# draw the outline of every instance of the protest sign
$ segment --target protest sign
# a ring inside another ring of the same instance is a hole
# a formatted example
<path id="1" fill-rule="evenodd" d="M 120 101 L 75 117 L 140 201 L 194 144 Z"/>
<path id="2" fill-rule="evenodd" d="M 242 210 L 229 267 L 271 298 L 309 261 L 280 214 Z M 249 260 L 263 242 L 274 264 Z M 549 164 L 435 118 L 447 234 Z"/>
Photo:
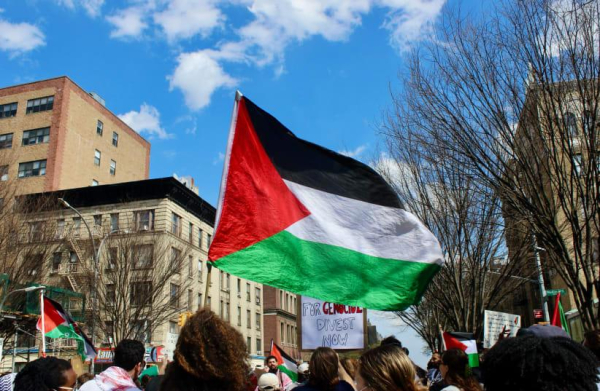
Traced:
<path id="1" fill-rule="evenodd" d="M 484 313 L 484 348 L 491 348 L 497 341 L 499 335 L 505 326 L 505 330 L 510 330 L 510 334 L 507 336 L 514 337 L 521 326 L 521 317 L 518 315 L 486 310 Z"/>
<path id="2" fill-rule="evenodd" d="M 326 347 L 330 347 L 337 350 L 344 349 L 361 349 L 365 348 L 365 310 L 361 308 L 331 303 L 308 297 L 302 296 L 300 305 L 301 317 L 301 350 L 312 350 L 322 346 Z"/>

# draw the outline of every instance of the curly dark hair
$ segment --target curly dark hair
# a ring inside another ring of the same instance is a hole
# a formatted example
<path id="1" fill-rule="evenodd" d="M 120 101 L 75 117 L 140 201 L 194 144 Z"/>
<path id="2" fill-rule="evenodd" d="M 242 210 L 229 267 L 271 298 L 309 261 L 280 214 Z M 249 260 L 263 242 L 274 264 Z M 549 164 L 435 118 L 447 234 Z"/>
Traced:
<path id="1" fill-rule="evenodd" d="M 583 345 L 594 353 L 598 360 L 600 360 L 600 330 L 591 330 L 584 333 L 584 338 Z"/>
<path id="2" fill-rule="evenodd" d="M 17 375 L 14 381 L 14 391 L 46 391 L 58 388 L 62 386 L 67 386 L 67 380 L 66 372 L 73 368 L 68 361 L 53 357 L 46 357 L 37 359 L 28 363 Z"/>
<path id="3" fill-rule="evenodd" d="M 238 391 L 245 390 L 249 368 L 246 362 L 247 352 L 246 345 L 240 333 L 208 309 L 203 308 L 190 317 L 182 329 L 178 339 L 174 356 L 174 360 L 167 368 L 165 376 L 161 386 L 161 391 L 173 391 L 177 390 L 196 391 L 205 390 Z"/>
<path id="4" fill-rule="evenodd" d="M 462 350 L 454 348 L 446 351 L 442 354 L 441 363 L 447 367 L 447 371 L 443 379 L 446 384 L 455 386 L 465 391 L 480 391 L 481 387 L 471 371 L 467 354 Z"/>
<path id="5" fill-rule="evenodd" d="M 597 361 L 593 353 L 571 339 L 562 337 L 540 338 L 533 336 L 518 337 L 502 340 L 487 352 L 485 360 L 482 365 L 483 377 L 487 391 L 507 390 L 516 391 L 597 391 Z"/>

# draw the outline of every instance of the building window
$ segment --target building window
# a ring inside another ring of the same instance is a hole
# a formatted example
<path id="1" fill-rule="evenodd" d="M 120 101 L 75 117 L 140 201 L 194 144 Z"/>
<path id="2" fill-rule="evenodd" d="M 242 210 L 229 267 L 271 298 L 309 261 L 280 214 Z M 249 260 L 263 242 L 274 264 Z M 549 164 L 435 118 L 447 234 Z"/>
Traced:
<path id="1" fill-rule="evenodd" d="M 247 337 L 247 346 L 248 354 L 249 354 L 253 353 L 251 351 L 252 343 L 252 339 L 251 337 Z"/>
<path id="2" fill-rule="evenodd" d="M 281 342 L 284 343 L 285 343 L 284 325 L 283 323 L 282 323 L 280 323 L 280 334 Z"/>
<path id="3" fill-rule="evenodd" d="M 175 284 L 171 283 L 170 286 L 170 299 L 169 301 L 171 306 L 176 307 L 180 306 L 179 305 L 179 286 Z"/>
<path id="4" fill-rule="evenodd" d="M 8 134 L 4 134 L 0 135 L 0 149 L 7 149 L 12 147 L 13 132 Z"/>
<path id="5" fill-rule="evenodd" d="M 8 179 L 8 171 L 9 167 L 6 165 L 2 166 L 0 166 L 0 181 L 7 181 Z"/>
<path id="6" fill-rule="evenodd" d="M 202 308 L 203 304 L 202 298 L 202 294 L 200 293 L 198 293 L 198 298 L 197 307 L 198 309 Z"/>
<path id="7" fill-rule="evenodd" d="M 187 304 L 187 308 L 190 313 L 193 309 L 193 293 L 191 289 L 188 290 Z"/>
<path id="8" fill-rule="evenodd" d="M 261 301 L 261 291 L 259 287 L 255 288 L 255 294 L 256 304 L 259 305 L 260 305 Z"/>
<path id="9" fill-rule="evenodd" d="M 174 268 L 175 273 L 180 273 L 180 270 L 179 270 L 183 263 L 181 257 L 181 250 L 178 249 L 174 247 L 171 247 L 171 255 L 170 266 Z"/>
<path id="10" fill-rule="evenodd" d="M 102 215 L 95 215 L 93 216 L 94 222 L 94 226 L 101 227 L 102 225 Z"/>
<path id="11" fill-rule="evenodd" d="M 247 328 L 250 329 L 251 327 L 252 322 L 251 321 L 251 311 L 249 310 L 247 310 Z"/>
<path id="12" fill-rule="evenodd" d="M 198 230 L 198 247 L 201 248 L 202 248 L 203 242 L 203 231 L 200 227 Z"/>
<path id="13" fill-rule="evenodd" d="M 145 320 L 141 320 L 133 322 L 134 334 L 134 339 L 141 341 L 145 343 L 151 343 L 150 323 L 146 318 Z"/>
<path id="14" fill-rule="evenodd" d="M 262 354 L 262 340 L 259 338 L 257 338 L 256 341 L 256 348 L 257 354 Z"/>
<path id="15" fill-rule="evenodd" d="M 574 167 L 575 171 L 577 175 L 580 175 L 581 173 L 582 159 L 582 155 L 580 154 L 575 154 L 573 155 Z"/>
<path id="16" fill-rule="evenodd" d="M 103 134 L 103 122 L 99 120 L 97 122 L 97 135 L 102 136 Z"/>
<path id="17" fill-rule="evenodd" d="M 188 226 L 189 227 L 188 234 L 188 241 L 191 243 L 193 243 L 193 224 L 191 221 Z"/>
<path id="18" fill-rule="evenodd" d="M 144 210 L 135 212 L 136 230 L 141 231 L 146 231 L 154 229 L 154 210 Z"/>
<path id="19" fill-rule="evenodd" d="M 118 248 L 116 247 L 112 247 L 110 248 L 109 248 L 107 269 L 112 270 L 116 269 L 116 268 L 118 261 Z"/>
<path id="20" fill-rule="evenodd" d="M 566 113 L 565 118 L 565 123 L 569 137 L 577 137 L 578 135 L 577 120 L 575 114 L 571 113 Z"/>
<path id="21" fill-rule="evenodd" d="M 110 171 L 109 169 L 110 174 L 114 176 L 116 173 L 116 161 L 112 160 L 111 159 L 110 166 Z"/>
<path id="22" fill-rule="evenodd" d="M 24 131 L 23 135 L 22 144 L 23 146 L 47 143 L 49 142 L 50 132 L 50 127 L 45 127 L 47 128 L 42 128 Z"/>
<path id="23" fill-rule="evenodd" d="M 65 219 L 58 219 L 57 221 L 56 238 L 59 239 L 63 238 L 65 230 Z"/>
<path id="24" fill-rule="evenodd" d="M 209 248 L 211 244 L 212 236 L 211 234 L 207 234 L 207 248 Z"/>
<path id="25" fill-rule="evenodd" d="M 135 282 L 131 284 L 130 297 L 130 301 L 131 305 L 138 306 L 152 306 L 152 282 Z"/>
<path id="26" fill-rule="evenodd" d="M 246 298 L 247 302 L 249 302 L 251 301 L 251 297 L 250 294 L 251 288 L 250 283 L 247 283 L 246 286 Z"/>
<path id="27" fill-rule="evenodd" d="M 98 186 L 99 184 L 100 183 L 96 180 L 94 179 L 93 178 L 91 186 Z"/>
<path id="28" fill-rule="evenodd" d="M 12 117 L 16 116 L 18 104 L 17 102 L 12 102 L 14 103 L 9 103 L 1 105 L 0 106 L 0 118 L 5 118 Z"/>
<path id="29" fill-rule="evenodd" d="M 260 313 L 257 312 L 256 315 L 256 329 L 259 330 L 261 329 L 261 326 Z"/>
<path id="30" fill-rule="evenodd" d="M 116 300 L 116 289 L 115 284 L 108 284 L 107 283 L 105 292 L 106 292 L 105 296 L 106 302 L 111 304 L 115 302 Z"/>
<path id="31" fill-rule="evenodd" d="M 193 268 L 194 264 L 192 255 L 189 255 L 188 260 L 188 274 L 189 278 L 192 278 L 193 276 Z"/>
<path id="32" fill-rule="evenodd" d="M 95 150 L 94 159 L 94 164 L 98 166 L 100 166 L 101 160 L 101 152 L 99 150 Z"/>
<path id="33" fill-rule="evenodd" d="M 181 234 L 181 218 L 178 214 L 172 213 L 172 221 L 171 232 L 180 238 Z"/>
<path id="34" fill-rule="evenodd" d="M 241 327 L 242 325 L 242 310 L 240 306 L 238 306 L 237 309 L 237 325 Z"/>
<path id="35" fill-rule="evenodd" d="M 177 322 L 171 321 L 169 323 L 169 333 L 173 334 L 177 334 L 178 332 L 178 326 Z"/>
<path id="36" fill-rule="evenodd" d="M 46 97 L 28 100 L 27 105 L 26 114 L 27 114 L 51 110 L 53 109 L 54 96 Z"/>
<path id="37" fill-rule="evenodd" d="M 38 276 L 41 271 L 43 259 L 43 254 L 28 254 L 25 258 L 25 269 L 28 276 L 33 277 Z"/>
<path id="38" fill-rule="evenodd" d="M 118 213 L 114 213 L 110 215 L 111 223 L 111 227 L 110 225 L 111 231 L 111 232 L 120 230 L 119 229 L 119 215 Z"/>
<path id="39" fill-rule="evenodd" d="M 211 298 L 209 295 L 207 298 L 207 308 L 210 309 L 211 309 Z"/>
<path id="40" fill-rule="evenodd" d="M 132 252 L 131 256 L 133 261 L 133 266 L 138 269 L 151 268 L 153 265 L 153 249 L 154 249 L 152 244 L 144 244 L 142 245 L 134 245 L 131 250 Z"/>
<path id="41" fill-rule="evenodd" d="M 198 275 L 201 280 L 202 274 L 203 264 L 202 260 L 199 259 L 198 262 Z"/>
<path id="42" fill-rule="evenodd" d="M 62 260 L 62 254 L 63 253 L 57 252 L 53 254 L 51 269 L 51 273 L 58 273 L 60 269 L 60 265 Z"/>
<path id="43" fill-rule="evenodd" d="M 72 232 L 74 236 L 79 236 L 80 234 L 81 222 L 81 218 L 79 217 L 73 217 L 72 222 Z"/>
<path id="44" fill-rule="evenodd" d="M 241 279 L 239 278 L 237 278 L 237 296 L 240 297 L 241 297 Z"/>
<path id="45" fill-rule="evenodd" d="M 46 172 L 46 160 L 40 160 L 38 161 L 34 161 L 22 163 L 19 164 L 18 178 L 23 178 L 37 176 L 44 176 Z"/>
<path id="46" fill-rule="evenodd" d="M 112 144 L 113 146 L 118 147 L 118 142 L 119 136 L 117 132 L 113 132 L 112 139 Z"/>

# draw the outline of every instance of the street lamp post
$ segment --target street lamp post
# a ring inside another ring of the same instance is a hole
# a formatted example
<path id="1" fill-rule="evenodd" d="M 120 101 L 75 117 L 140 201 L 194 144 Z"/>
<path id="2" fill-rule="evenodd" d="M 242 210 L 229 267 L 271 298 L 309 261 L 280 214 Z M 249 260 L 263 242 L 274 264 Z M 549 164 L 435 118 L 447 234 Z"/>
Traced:
<path id="1" fill-rule="evenodd" d="M 91 329 L 92 339 L 92 345 L 95 346 L 95 319 L 96 317 L 94 313 L 96 309 L 96 295 L 97 289 L 96 285 L 98 281 L 98 270 L 97 259 L 98 255 L 96 249 L 93 235 L 91 230 L 88 224 L 78 210 L 72 206 L 65 200 L 62 198 L 57 199 L 65 206 L 75 212 L 83 222 L 89 234 L 91 243 L 92 243 L 93 255 L 92 259 L 94 264 L 94 281 L 92 285 L 91 295 L 92 309 Z M 94 360 L 92 359 L 90 368 L 90 372 L 93 374 L 95 373 L 94 369 Z"/>

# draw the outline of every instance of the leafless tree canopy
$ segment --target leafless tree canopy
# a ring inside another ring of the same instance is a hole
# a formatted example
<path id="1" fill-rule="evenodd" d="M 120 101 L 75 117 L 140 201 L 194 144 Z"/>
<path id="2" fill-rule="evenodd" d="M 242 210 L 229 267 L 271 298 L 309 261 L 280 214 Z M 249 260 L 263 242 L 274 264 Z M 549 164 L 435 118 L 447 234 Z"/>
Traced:
<path id="1" fill-rule="evenodd" d="M 600 153 L 598 137 L 600 80 L 600 3 L 596 1 L 505 0 L 483 18 L 471 18 L 449 10 L 437 28 L 435 39 L 411 55 L 408 75 L 402 92 L 394 96 L 395 111 L 389 116 L 385 133 L 393 156 L 405 160 L 402 147 L 428 156 L 416 168 L 410 160 L 407 169 L 420 176 L 423 168 L 437 170 L 436 161 L 448 167 L 442 174 L 454 186 L 443 192 L 442 202 L 465 206 L 464 212 L 492 230 L 487 240 L 468 243 L 468 254 L 454 241 L 468 238 L 447 233 L 467 233 L 470 228 L 451 221 L 452 231 L 438 233 L 451 259 L 480 262 L 496 254 L 498 239 L 496 226 L 502 221 L 497 211 L 502 201 L 510 239 L 525 246 L 534 234 L 539 246 L 545 248 L 546 266 L 554 269 L 572 291 L 585 329 L 598 328 L 600 323 L 592 301 L 600 286 L 600 273 L 598 255 Z M 453 216 L 430 216 L 436 211 L 421 211 L 426 221 L 452 219 Z M 451 281 L 461 276 L 461 270 L 446 269 Z M 482 287 L 489 282 L 480 276 L 474 279 L 475 287 Z M 452 314 L 462 323 L 476 315 Z M 468 204 L 477 205 L 475 215 Z M 510 259 L 519 257 L 511 250 Z"/>

